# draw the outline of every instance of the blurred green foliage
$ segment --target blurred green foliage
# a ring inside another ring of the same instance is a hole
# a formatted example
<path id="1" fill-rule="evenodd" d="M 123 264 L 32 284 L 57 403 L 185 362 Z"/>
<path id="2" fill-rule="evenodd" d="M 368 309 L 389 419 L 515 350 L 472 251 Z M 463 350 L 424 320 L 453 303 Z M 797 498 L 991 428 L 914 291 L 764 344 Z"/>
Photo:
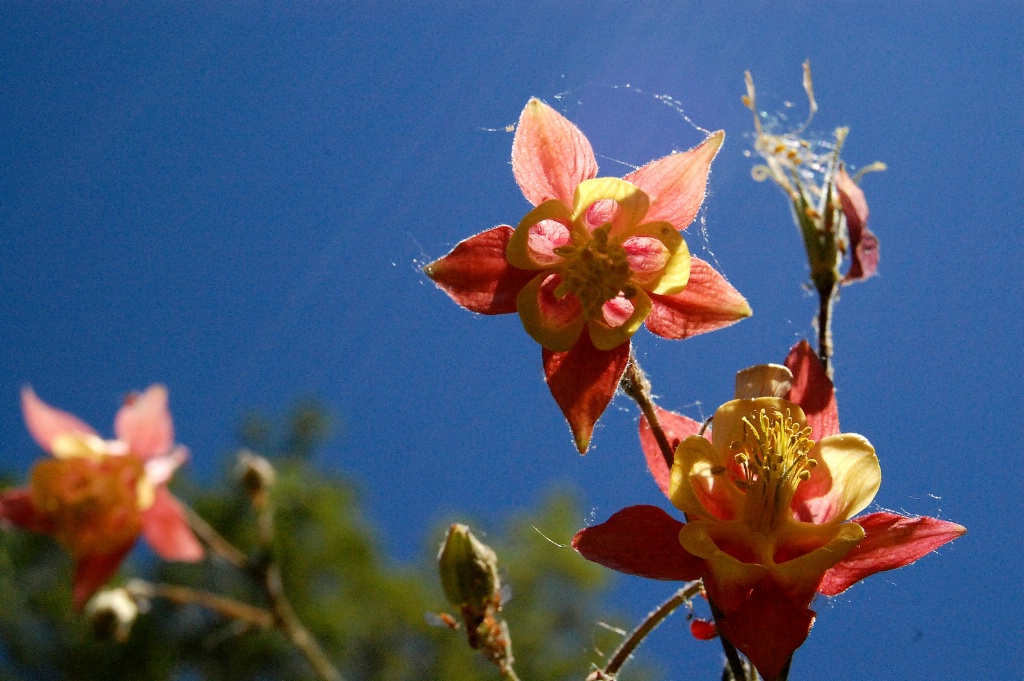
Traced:
<path id="1" fill-rule="evenodd" d="M 438 582 L 432 546 L 418 565 L 397 564 L 385 555 L 360 510 L 358 494 L 347 480 L 316 469 L 310 461 L 330 429 L 321 407 L 304 403 L 291 412 L 283 428 L 260 416 L 247 419 L 241 431 L 243 443 L 270 458 L 279 475 L 273 493 L 276 526 L 274 550 L 291 604 L 347 681 L 443 679 L 449 681 L 499 679 L 499 671 L 466 645 L 464 632 L 431 625 L 426 614 L 445 610 L 446 602 Z M 138 617 L 127 643 L 97 639 L 85 617 L 70 610 L 70 559 L 50 538 L 9 529 L 0 533 L 0 681 L 70 680 L 295 681 L 314 678 L 310 668 L 281 632 L 246 627 L 194 605 L 180 606 L 154 599 L 149 612 Z M 569 537 L 581 514 L 571 499 L 559 495 L 528 516 L 511 521 L 503 534 L 486 533 L 486 539 L 498 552 L 503 580 L 511 585 L 514 596 L 502 613 L 509 622 L 518 675 L 526 681 L 581 679 L 618 643 L 619 636 L 599 624 L 610 621 L 598 612 L 610 573 L 545 540 L 533 527 L 541 526 Z M 140 576 L 150 581 L 187 585 L 265 607 L 265 597 L 252 578 L 221 559 L 208 559 L 198 564 L 162 563 L 140 550 L 121 569 L 120 580 Z M 229 480 L 211 490 L 179 480 L 174 491 L 234 545 L 248 553 L 259 550 L 254 513 L 236 481 Z M 629 679 L 649 678 L 641 667 L 631 666 Z M 445 528 L 439 528 L 432 539 L 439 543 Z"/>

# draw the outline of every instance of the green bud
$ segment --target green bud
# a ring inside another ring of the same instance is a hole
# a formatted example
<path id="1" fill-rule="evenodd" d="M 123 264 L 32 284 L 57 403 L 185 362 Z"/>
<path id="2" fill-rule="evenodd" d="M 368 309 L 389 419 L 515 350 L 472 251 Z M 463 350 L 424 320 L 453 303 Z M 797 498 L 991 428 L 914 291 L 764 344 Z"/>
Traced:
<path id="1" fill-rule="evenodd" d="M 456 608 L 466 607 L 475 612 L 482 614 L 493 604 L 501 585 L 497 572 L 497 556 L 491 548 L 481 542 L 473 535 L 468 526 L 461 524 L 452 524 L 439 554 L 438 558 L 441 583 L 448 601 Z"/>

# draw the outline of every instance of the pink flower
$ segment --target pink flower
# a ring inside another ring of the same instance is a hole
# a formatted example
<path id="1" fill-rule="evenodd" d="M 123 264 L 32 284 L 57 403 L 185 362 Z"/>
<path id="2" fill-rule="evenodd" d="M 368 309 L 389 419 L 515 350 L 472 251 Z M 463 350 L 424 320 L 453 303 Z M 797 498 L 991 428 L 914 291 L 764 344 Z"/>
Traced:
<path id="1" fill-rule="evenodd" d="M 703 200 L 709 168 L 725 136 L 718 131 L 694 149 L 655 160 L 622 178 L 597 177 L 597 164 L 588 140 L 578 128 L 542 101 L 531 98 L 522 113 L 512 147 L 512 171 L 527 200 L 535 206 L 517 226 L 500 225 L 461 242 L 450 254 L 423 268 L 436 284 L 464 308 L 484 314 L 518 313 L 525 329 L 542 347 L 545 375 L 552 394 L 568 420 L 580 453 L 587 451 L 593 427 L 611 400 L 629 358 L 631 336 L 644 324 L 653 334 L 678 340 L 730 325 L 752 313 L 744 298 L 707 263 L 691 256 L 680 233 L 693 221 Z"/>
<path id="2" fill-rule="evenodd" d="M 75 559 L 73 602 L 78 609 L 112 576 L 141 533 L 156 553 L 166 560 L 197 561 L 203 557 L 203 549 L 191 531 L 181 506 L 165 486 L 176 468 L 187 459 L 186 449 L 174 445 L 173 427 L 167 404 L 167 390 L 156 384 L 143 393 L 130 396 L 116 416 L 114 427 L 117 440 L 102 440 L 92 428 L 74 416 L 45 404 L 28 386 L 22 390 L 22 408 L 28 430 L 41 447 L 54 456 L 34 465 L 28 488 L 0 492 L 0 518 L 28 530 L 52 535 Z"/>
<path id="3" fill-rule="evenodd" d="M 603 524 L 579 531 L 572 544 L 584 557 L 617 570 L 654 579 L 683 580 L 702 578 L 709 600 L 716 609 L 717 631 L 747 656 L 767 681 L 773 681 L 809 633 L 815 614 L 808 606 L 815 595 L 835 596 L 870 574 L 906 566 L 967 531 L 957 524 L 928 517 L 909 517 L 883 512 L 853 517 L 871 503 L 882 479 L 874 448 L 860 435 L 840 434 L 833 387 L 809 345 L 804 341 L 792 349 L 785 366 L 767 365 L 740 373 L 736 398 L 716 410 L 710 439 L 695 434 L 697 425 L 676 414 L 669 419 L 669 438 L 678 441 L 670 477 L 659 453 L 645 451 L 655 479 L 688 521 L 683 524 L 654 506 L 633 506 L 618 512 Z M 653 445 L 642 424 L 641 439 L 646 451 Z"/>

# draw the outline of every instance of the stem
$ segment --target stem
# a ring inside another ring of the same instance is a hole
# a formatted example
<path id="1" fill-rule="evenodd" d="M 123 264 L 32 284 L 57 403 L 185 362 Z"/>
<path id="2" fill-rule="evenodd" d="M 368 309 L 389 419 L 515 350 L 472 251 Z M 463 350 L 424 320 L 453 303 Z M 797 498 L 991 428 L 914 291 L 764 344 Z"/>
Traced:
<path id="1" fill-rule="evenodd" d="M 257 570 L 269 599 L 278 626 L 306 658 L 318 676 L 325 681 L 343 681 L 343 677 L 333 665 L 316 640 L 299 619 L 285 593 L 280 570 L 273 558 L 274 554 L 274 527 L 273 506 L 268 495 L 252 496 L 253 505 L 258 513 L 257 520 L 258 534 L 266 560 Z"/>
<path id="2" fill-rule="evenodd" d="M 208 592 L 171 584 L 151 583 L 140 580 L 134 580 L 126 587 L 132 595 L 147 598 L 161 598 L 177 604 L 196 604 L 224 616 L 266 629 L 274 626 L 276 621 L 274 614 L 262 608 L 255 607 L 239 601 Z"/>
<path id="3" fill-rule="evenodd" d="M 315 639 L 303 625 L 292 608 L 284 592 L 279 570 L 274 563 L 266 567 L 264 584 L 271 601 L 278 626 L 307 659 L 318 676 L 325 681 L 343 681 L 343 678 L 327 657 Z"/>
<path id="4" fill-rule="evenodd" d="M 820 358 L 828 376 L 832 377 L 832 368 L 830 362 L 833 351 L 831 328 L 832 309 L 835 301 L 838 288 L 837 283 L 833 282 L 827 285 L 819 285 L 817 289 L 819 296 L 819 309 L 817 321 L 818 337 L 818 349 Z"/>
<path id="5" fill-rule="evenodd" d="M 189 506 L 182 504 L 189 525 L 196 534 L 217 554 L 239 569 L 245 571 L 249 565 L 248 557 L 241 551 L 232 545 Z"/>
<path id="6" fill-rule="evenodd" d="M 251 498 L 257 513 L 257 527 L 264 559 L 260 561 L 250 561 L 249 557 L 230 543 L 190 507 L 184 507 L 189 524 L 210 548 L 240 570 L 253 577 L 261 584 L 271 603 L 271 612 L 212 594 L 168 585 L 161 585 L 163 590 L 159 595 L 173 601 L 183 603 L 195 602 L 233 618 L 247 622 L 280 629 L 306 658 L 318 676 L 325 681 L 343 681 L 343 677 L 331 663 L 315 639 L 299 620 L 284 592 L 279 568 L 273 561 L 274 526 L 272 506 L 265 495 Z"/>
<path id="7" fill-rule="evenodd" d="M 651 385 L 644 372 L 636 360 L 635 354 L 631 353 L 630 358 L 620 383 L 620 387 L 624 393 L 636 402 L 644 415 L 659 446 L 667 466 L 671 469 L 674 463 L 674 451 L 660 423 L 651 395 Z"/>
<path id="8" fill-rule="evenodd" d="M 744 665 L 736 649 L 731 642 L 726 639 L 719 629 L 719 636 L 727 662 L 727 669 L 731 674 L 734 681 L 746 681 L 747 677 Z M 708 600 L 713 616 L 716 622 L 720 620 L 722 616 L 721 612 L 710 598 Z M 723 680 L 726 674 L 723 670 Z"/>
<path id="9" fill-rule="evenodd" d="M 698 580 L 689 583 L 674 594 L 646 617 L 613 654 L 612 658 L 602 672 L 608 677 L 614 677 L 644 639 L 679 606 L 695 597 L 700 591 L 702 583 Z"/>

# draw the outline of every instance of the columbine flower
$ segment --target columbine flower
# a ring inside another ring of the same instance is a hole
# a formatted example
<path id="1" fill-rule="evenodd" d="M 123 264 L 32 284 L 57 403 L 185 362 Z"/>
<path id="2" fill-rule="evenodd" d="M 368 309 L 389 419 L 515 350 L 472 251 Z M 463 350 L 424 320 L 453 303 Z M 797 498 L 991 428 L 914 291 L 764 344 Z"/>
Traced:
<path id="1" fill-rule="evenodd" d="M 579 451 L 586 452 L 594 425 L 610 401 L 628 361 L 631 336 L 645 323 L 650 331 L 665 338 L 680 339 L 727 326 L 751 314 L 745 299 L 708 264 L 690 255 L 680 232 L 693 221 L 704 198 L 709 167 L 725 136 L 718 131 L 694 149 L 656 160 L 622 178 L 597 178 L 597 165 L 589 142 L 580 130 L 548 105 L 531 98 L 521 115 L 512 150 L 512 171 L 525 196 L 535 207 L 514 229 L 504 224 L 465 240 L 443 258 L 426 266 L 423 270 L 462 307 L 485 314 L 518 313 L 526 331 L 542 346 L 545 375 L 553 396 L 570 423 Z"/>
<path id="2" fill-rule="evenodd" d="M 185 449 L 174 445 L 173 426 L 167 406 L 167 390 L 156 384 L 141 394 L 130 396 L 116 416 L 114 427 L 117 440 L 102 440 L 92 428 L 74 416 L 43 403 L 28 386 L 22 390 L 22 409 L 29 432 L 39 445 L 55 457 L 35 464 L 28 488 L 0 493 L 0 519 L 32 531 L 50 534 L 73 556 L 75 563 L 73 602 L 80 609 L 94 592 L 110 578 L 141 533 L 156 553 L 167 560 L 198 561 L 204 552 L 188 525 L 182 507 L 165 487 L 175 470 L 188 457 Z"/>
<path id="3" fill-rule="evenodd" d="M 928 517 L 906 517 L 884 511 L 853 518 L 873 500 L 880 483 L 880 470 L 873 447 L 860 435 L 840 434 L 832 385 L 809 345 L 804 341 L 791 351 L 786 367 L 768 365 L 743 372 L 738 383 L 738 398 L 717 409 L 710 438 L 690 434 L 677 445 L 668 493 L 673 504 L 687 515 L 685 525 L 654 506 L 632 506 L 613 515 L 606 523 L 579 531 L 572 544 L 584 557 L 620 571 L 656 579 L 681 580 L 703 578 L 707 596 L 715 609 L 718 632 L 749 657 L 767 681 L 775 679 L 808 634 L 815 615 L 808 607 L 816 592 L 831 597 L 873 573 L 905 566 L 966 532 L 960 525 Z M 752 385 L 769 386 L 770 396 L 752 397 Z M 674 424 L 675 433 L 690 428 L 679 416 Z M 653 469 L 656 457 L 647 453 Z"/>

